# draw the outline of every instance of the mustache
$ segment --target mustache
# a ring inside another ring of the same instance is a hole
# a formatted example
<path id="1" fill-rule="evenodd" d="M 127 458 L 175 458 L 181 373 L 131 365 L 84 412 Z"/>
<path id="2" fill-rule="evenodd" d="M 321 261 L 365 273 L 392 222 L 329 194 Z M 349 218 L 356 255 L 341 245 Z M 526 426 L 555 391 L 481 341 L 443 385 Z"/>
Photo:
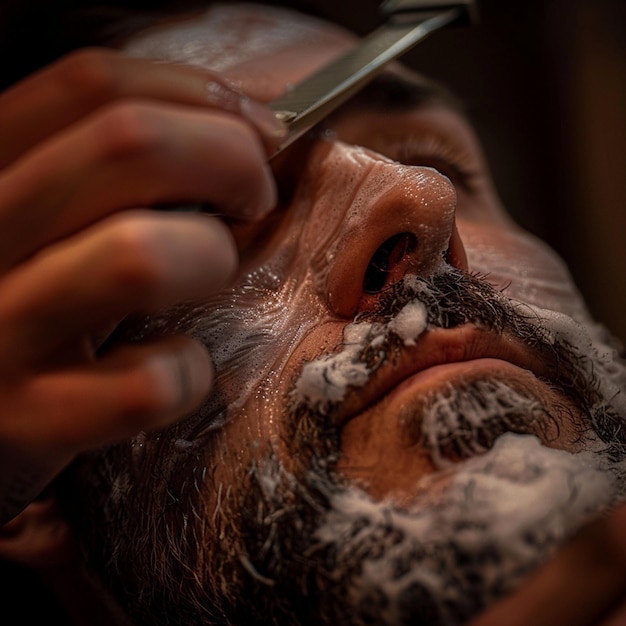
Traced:
<path id="1" fill-rule="evenodd" d="M 407 275 L 383 293 L 377 309 L 359 316 L 355 321 L 383 324 L 388 324 L 406 305 L 416 301 L 420 302 L 425 306 L 427 326 L 434 328 L 450 329 L 469 323 L 485 330 L 500 333 L 507 332 L 527 342 L 530 347 L 547 347 L 549 343 L 549 333 L 542 325 L 536 313 L 531 308 L 519 303 L 514 303 L 500 291 L 487 282 L 488 275 L 471 274 L 448 265 L 446 269 L 425 278 L 414 275 Z"/>
<path id="2" fill-rule="evenodd" d="M 446 269 L 426 278 L 409 274 L 382 293 L 376 310 L 361 313 L 344 332 L 343 342 L 334 353 L 324 356 L 305 373 L 319 377 L 319 388 L 326 382 L 328 388 L 339 385 L 340 379 L 346 386 L 362 387 L 379 368 L 390 363 L 406 349 L 407 337 L 398 327 L 397 320 L 411 305 L 420 305 L 423 324 L 413 327 L 412 342 L 427 329 L 452 329 L 469 323 L 484 331 L 510 335 L 543 357 L 569 386 L 577 376 L 575 361 L 564 346 L 554 342 L 552 334 L 536 311 L 528 306 L 511 300 L 487 282 L 483 276 L 469 274 L 448 265 Z M 329 393 L 329 399 L 316 407 L 318 412 L 332 414 L 343 398 Z M 294 411 L 302 400 L 293 392 Z M 584 376 L 577 383 L 588 382 Z M 591 390 L 585 389 L 582 398 Z M 305 363 L 303 372 L 308 369 Z"/>
<path id="3" fill-rule="evenodd" d="M 407 307 L 422 307 L 423 325 L 413 329 L 418 335 L 428 329 L 451 329 L 469 323 L 484 331 L 512 337 L 546 363 L 551 378 L 543 380 L 552 388 L 563 393 L 582 410 L 584 417 L 583 429 L 589 429 L 613 451 L 615 458 L 621 458 L 626 450 L 626 436 L 621 415 L 605 397 L 607 392 L 602 386 L 602 368 L 584 342 L 576 346 L 569 333 L 559 333 L 554 317 L 531 306 L 511 299 L 487 281 L 487 276 L 468 273 L 450 266 L 428 277 L 408 275 L 383 292 L 376 309 L 361 314 L 345 329 L 343 341 L 332 354 L 328 354 L 313 362 L 306 363 L 292 385 L 287 420 L 292 440 L 310 452 L 306 457 L 310 459 L 316 448 L 324 455 L 337 456 L 339 437 L 335 416 L 340 413 L 345 394 L 337 393 L 337 389 L 364 387 L 380 367 L 391 364 L 406 350 L 406 337 L 398 329 L 397 321 Z M 312 387 L 316 390 L 315 401 L 308 392 Z"/>

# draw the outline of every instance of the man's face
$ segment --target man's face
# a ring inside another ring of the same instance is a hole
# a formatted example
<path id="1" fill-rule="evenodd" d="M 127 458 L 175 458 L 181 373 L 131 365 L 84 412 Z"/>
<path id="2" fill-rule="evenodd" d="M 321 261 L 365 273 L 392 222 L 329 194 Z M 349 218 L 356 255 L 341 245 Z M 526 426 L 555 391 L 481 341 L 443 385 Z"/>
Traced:
<path id="1" fill-rule="evenodd" d="M 316 130 L 273 161 L 281 199 L 275 212 L 260 222 L 231 224 L 241 251 L 241 271 L 234 284 L 214 299 L 149 319 L 146 332 L 185 331 L 207 343 L 218 370 L 215 391 L 201 410 L 168 435 L 140 436 L 131 444 L 133 465 L 159 463 L 170 491 L 193 475 L 200 501 L 190 505 L 194 540 L 181 550 L 217 613 L 232 613 L 245 623 L 309 619 L 340 623 L 411 623 L 419 616 L 429 620 L 463 620 L 510 588 L 590 515 L 619 496 L 611 478 L 620 468 L 617 434 L 623 409 L 624 370 L 600 328 L 593 325 L 562 262 L 548 247 L 514 225 L 499 203 L 474 134 L 443 92 L 420 77 L 395 66 Z M 249 95 L 268 101 L 351 44 L 351 38 L 337 29 L 286 13 L 248 8 L 220 8 L 188 29 L 174 29 L 131 41 L 129 51 L 201 64 L 222 71 Z M 111 480 L 117 503 L 143 492 L 122 469 Z M 267 589 L 275 605 L 257 599 Z M 241 596 L 252 595 L 260 615 Z"/>

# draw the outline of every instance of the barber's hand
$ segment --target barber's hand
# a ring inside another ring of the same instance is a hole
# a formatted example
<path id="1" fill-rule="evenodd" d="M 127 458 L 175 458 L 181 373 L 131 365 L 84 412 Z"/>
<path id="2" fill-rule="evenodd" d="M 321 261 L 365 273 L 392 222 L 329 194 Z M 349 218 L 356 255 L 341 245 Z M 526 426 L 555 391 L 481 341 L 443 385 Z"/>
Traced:
<path id="1" fill-rule="evenodd" d="M 98 355 L 97 347 L 118 322 L 130 313 L 147 312 L 176 302 L 211 295 L 231 278 L 237 265 L 237 251 L 229 229 L 215 216 L 149 210 L 150 206 L 205 202 L 227 217 L 257 218 L 273 208 L 276 192 L 266 155 L 281 130 L 266 108 L 233 92 L 220 78 L 195 68 L 129 58 L 115 52 L 95 49 L 76 52 L 0 94 L 0 524 L 19 512 L 78 452 L 175 421 L 198 405 L 210 389 L 212 378 L 211 358 L 200 344 L 186 337 L 171 337 Z"/>
<path id="2" fill-rule="evenodd" d="M 521 585 L 520 589 L 471 622 L 468 626 L 626 626 L 626 507 L 622 507 L 615 512 L 594 522 L 585 528 L 551 560 Z"/>

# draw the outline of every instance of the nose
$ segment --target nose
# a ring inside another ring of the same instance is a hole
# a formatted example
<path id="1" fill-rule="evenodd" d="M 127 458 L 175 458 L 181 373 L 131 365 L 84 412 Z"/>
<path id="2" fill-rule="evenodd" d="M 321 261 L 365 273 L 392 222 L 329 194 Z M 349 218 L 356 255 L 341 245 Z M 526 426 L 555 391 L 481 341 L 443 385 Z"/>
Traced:
<path id="1" fill-rule="evenodd" d="M 372 310 L 385 292 L 408 273 L 426 277 L 438 271 L 447 263 L 467 270 L 467 256 L 455 224 L 456 192 L 450 180 L 432 168 L 402 165 L 384 160 L 374 160 L 357 185 L 343 227 L 336 240 L 336 248 L 330 256 L 332 260 L 328 275 L 328 302 L 332 311 L 342 317 L 352 317 L 358 313 Z M 355 159 L 351 161 L 356 169 L 359 161 Z"/>

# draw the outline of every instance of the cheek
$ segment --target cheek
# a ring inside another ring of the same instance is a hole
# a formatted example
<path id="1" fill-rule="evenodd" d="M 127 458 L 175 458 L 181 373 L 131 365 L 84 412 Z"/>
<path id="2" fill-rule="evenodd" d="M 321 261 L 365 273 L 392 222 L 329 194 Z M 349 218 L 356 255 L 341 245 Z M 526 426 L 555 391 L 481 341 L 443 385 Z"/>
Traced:
<path id="1" fill-rule="evenodd" d="M 320 354 L 331 354 L 341 342 L 344 322 L 329 321 L 324 323 L 319 323 L 291 344 L 282 355 L 281 364 L 268 370 L 264 377 L 246 392 L 245 398 L 236 398 L 235 387 L 231 389 L 236 399 L 228 406 L 228 417 L 222 435 L 222 446 L 225 455 L 230 456 L 230 462 L 238 459 L 261 458 L 270 450 L 278 455 L 285 464 L 292 453 L 294 430 L 298 425 L 293 423 L 294 418 L 290 414 L 290 407 L 300 399 L 295 382 L 301 377 L 303 365 L 320 357 Z M 264 455 L 258 456 L 259 451 Z"/>
<path id="2" fill-rule="evenodd" d="M 466 222 L 459 218 L 458 228 L 467 252 L 470 272 L 486 275 L 487 280 L 511 298 L 537 307 L 563 313 L 580 322 L 589 322 L 589 316 L 584 303 L 563 260 L 545 243 L 519 228 L 515 227 Z"/>

